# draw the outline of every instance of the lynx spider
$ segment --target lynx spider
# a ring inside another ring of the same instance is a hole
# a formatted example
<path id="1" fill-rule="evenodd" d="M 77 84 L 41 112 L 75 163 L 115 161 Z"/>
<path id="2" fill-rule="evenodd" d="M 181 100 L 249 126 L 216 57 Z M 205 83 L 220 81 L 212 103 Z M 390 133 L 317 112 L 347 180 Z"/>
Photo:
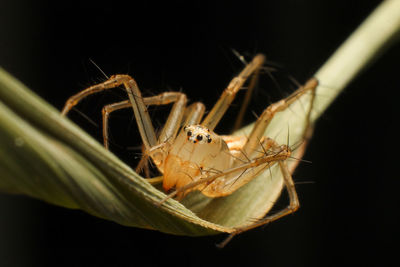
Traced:
<path id="1" fill-rule="evenodd" d="M 253 179 L 263 170 L 275 164 L 279 165 L 289 197 L 289 205 L 282 210 L 257 221 L 247 226 L 235 230 L 221 245 L 225 245 L 234 235 L 271 222 L 296 211 L 299 207 L 299 202 L 292 177 L 285 161 L 291 156 L 291 149 L 286 145 L 279 145 L 273 139 L 263 136 L 265 131 L 275 114 L 286 109 L 301 96 L 310 91 L 315 95 L 315 89 L 318 83 L 316 79 L 312 79 L 289 96 L 267 107 L 259 117 L 254 126 L 249 136 L 219 136 L 213 131 L 241 88 L 250 76 L 256 77 L 265 60 L 264 55 L 258 54 L 253 59 L 229 84 L 217 102 L 204 119 L 205 107 L 202 103 L 196 102 L 188 106 L 186 95 L 180 92 L 165 92 L 155 96 L 143 97 L 135 80 L 127 75 L 113 75 L 106 81 L 92 86 L 74 95 L 68 99 L 62 111 L 64 116 L 84 98 L 94 93 L 124 85 L 130 99 L 105 106 L 102 111 L 103 117 L 103 131 L 104 145 L 108 150 L 108 119 L 111 112 L 121 109 L 132 107 L 143 143 L 145 155 L 151 158 L 163 176 L 158 180 L 162 180 L 164 190 L 176 189 L 173 193 L 169 194 L 160 204 L 172 197 L 182 198 L 191 191 L 196 190 L 209 197 L 221 197 L 229 195 Z M 173 103 L 172 109 L 160 134 L 157 136 L 146 107 L 152 105 L 164 105 Z M 307 117 L 308 121 L 311 105 Z M 311 127 L 307 121 L 308 128 Z M 303 137 L 305 138 L 307 128 Z"/>

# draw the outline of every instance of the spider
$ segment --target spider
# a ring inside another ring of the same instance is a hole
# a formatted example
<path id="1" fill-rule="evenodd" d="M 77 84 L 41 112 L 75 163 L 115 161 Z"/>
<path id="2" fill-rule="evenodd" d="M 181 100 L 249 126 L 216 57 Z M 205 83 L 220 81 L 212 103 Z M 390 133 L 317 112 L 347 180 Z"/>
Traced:
<path id="1" fill-rule="evenodd" d="M 130 99 L 105 106 L 102 111 L 103 119 L 103 131 L 104 145 L 108 150 L 108 122 L 109 114 L 115 110 L 132 107 L 143 143 L 145 157 L 149 156 L 162 175 L 161 179 L 165 191 L 175 190 L 164 199 L 161 203 L 172 197 L 182 198 L 191 191 L 198 190 L 207 197 L 222 197 L 231 194 L 254 178 L 262 171 L 278 163 L 289 197 L 289 205 L 282 210 L 235 231 L 231 236 L 236 234 L 268 223 L 296 211 L 299 207 L 299 202 L 292 177 L 285 161 L 291 156 L 291 149 L 287 144 L 281 145 L 270 138 L 264 136 L 265 131 L 275 114 L 286 109 L 301 96 L 310 91 L 314 93 L 318 83 L 316 79 L 312 79 L 289 96 L 267 107 L 257 120 L 249 136 L 220 136 L 213 131 L 234 99 L 237 93 L 251 76 L 256 77 L 265 60 L 264 55 L 258 53 L 228 85 L 217 102 L 208 114 L 203 118 L 205 107 L 202 103 L 196 102 L 187 106 L 187 96 L 180 92 L 165 92 L 155 96 L 143 97 L 135 80 L 128 75 L 113 75 L 106 81 L 92 86 L 76 94 L 68 99 L 62 111 L 64 116 L 81 100 L 91 94 L 123 85 Z M 163 128 L 157 137 L 146 106 L 155 105 L 165 105 L 173 103 L 171 111 Z"/>

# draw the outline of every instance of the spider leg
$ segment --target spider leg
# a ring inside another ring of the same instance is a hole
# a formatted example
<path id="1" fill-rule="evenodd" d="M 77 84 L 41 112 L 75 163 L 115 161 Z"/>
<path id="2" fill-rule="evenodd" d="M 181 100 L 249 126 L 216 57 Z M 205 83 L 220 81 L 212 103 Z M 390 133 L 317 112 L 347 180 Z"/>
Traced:
<path id="1" fill-rule="evenodd" d="M 123 101 L 111 104 L 109 104 L 103 107 L 102 111 L 103 131 L 103 141 L 105 149 L 109 150 L 109 135 L 108 131 L 109 127 L 108 125 L 110 113 L 122 109 L 129 108 L 133 105 L 131 103 L 128 99 Z M 143 169 L 146 177 L 150 177 L 150 172 L 148 164 L 148 158 L 149 157 L 144 154 L 138 164 L 135 170 L 135 171 L 140 173 Z M 144 102 L 146 102 L 146 98 L 144 98 Z"/>
<path id="2" fill-rule="evenodd" d="M 203 103 L 199 102 L 192 103 L 194 104 L 189 105 L 185 111 L 181 126 L 199 124 L 203 115 L 205 111 L 205 107 Z"/>
<path id="3" fill-rule="evenodd" d="M 185 94 L 178 92 L 167 92 L 154 97 L 154 101 L 150 104 L 156 105 L 160 105 L 169 103 L 174 102 L 173 106 L 165 124 L 158 138 L 158 145 L 150 148 L 146 148 L 146 152 L 153 160 L 162 173 L 163 171 L 163 166 L 166 158 L 168 154 L 168 150 L 169 146 L 173 143 L 180 127 L 186 108 L 187 99 Z"/>
<path id="4" fill-rule="evenodd" d="M 167 92 L 156 96 L 148 97 L 143 98 L 143 101 L 146 106 L 153 105 L 164 105 L 169 104 L 173 102 L 179 102 L 180 106 L 185 103 L 185 98 L 184 94 L 177 92 Z M 104 145 L 107 150 L 109 148 L 108 141 L 108 124 L 110 113 L 120 109 L 129 108 L 133 105 L 131 103 L 128 99 L 120 102 L 115 103 L 104 106 L 102 110 L 103 122 L 103 133 Z M 169 127 L 169 125 L 173 123 L 173 120 L 169 120 L 171 121 L 165 125 Z M 171 113 L 175 113 L 172 110 Z M 176 114 L 174 117 L 177 118 Z M 176 124 L 175 127 L 176 129 Z"/>
<path id="5" fill-rule="evenodd" d="M 144 152 L 146 151 L 142 151 L 142 155 L 140 160 L 135 169 L 136 174 L 137 173 L 141 173 L 143 170 L 145 178 L 150 178 L 149 158 L 149 156 Z"/>
<path id="6" fill-rule="evenodd" d="M 242 153 L 236 155 L 231 169 L 238 169 L 230 175 L 224 171 L 221 173 L 225 173 L 223 179 L 218 179 L 207 185 L 202 189 L 200 189 L 203 194 L 209 197 L 217 197 L 226 196 L 231 194 L 255 178 L 262 172 L 268 168 L 270 168 L 278 162 L 287 159 L 291 154 L 290 149 L 285 145 L 279 145 L 272 139 L 268 138 L 264 138 L 260 142 L 257 150 L 253 151 L 253 153 L 249 155 Z"/>
<path id="7" fill-rule="evenodd" d="M 123 101 L 107 105 L 103 107 L 102 111 L 103 131 L 103 141 L 105 149 L 109 150 L 109 141 L 108 143 L 109 138 L 108 129 L 108 125 L 110 113 L 115 111 L 118 110 L 126 108 L 130 108 L 132 104 L 129 100 L 124 100 L 126 101 Z"/>
<path id="8" fill-rule="evenodd" d="M 244 97 L 243 102 L 240 108 L 240 110 L 234 124 L 233 131 L 234 132 L 239 129 L 242 125 L 242 123 L 244 116 L 249 104 L 253 91 L 257 84 L 259 76 L 259 73 L 261 68 L 257 68 L 254 72 L 248 86 L 246 90 L 246 93 Z"/>
<path id="9" fill-rule="evenodd" d="M 226 88 L 217 102 L 208 114 L 204 119 L 201 124 L 211 130 L 213 130 L 216 126 L 234 99 L 237 93 L 242 87 L 243 85 L 250 76 L 261 67 L 265 59 L 264 55 L 258 53 L 253 59 L 242 71 L 239 75 L 232 79 L 227 88 Z"/>
<path id="10" fill-rule="evenodd" d="M 167 92 L 154 97 L 154 102 L 149 105 L 162 105 L 174 102 L 174 104 L 172 108 L 165 124 L 158 138 L 158 143 L 170 142 L 174 140 L 180 127 L 186 107 L 187 99 L 186 95 L 182 93 L 178 92 Z"/>
<path id="11" fill-rule="evenodd" d="M 311 137 L 312 131 L 312 125 L 310 125 L 310 115 L 313 107 L 313 103 L 315 96 L 315 89 L 319 83 L 316 79 L 312 79 L 307 82 L 305 86 L 301 87 L 288 97 L 269 106 L 263 113 L 257 121 L 246 143 L 243 148 L 244 153 L 250 153 L 257 149 L 259 142 L 272 119 L 276 113 L 284 110 L 287 108 L 300 97 L 311 90 L 310 106 L 306 116 L 306 126 L 303 133 L 303 138 L 307 141 Z M 249 225 L 237 228 L 230 236 L 217 246 L 223 247 L 236 235 L 246 231 L 269 223 L 283 217 L 296 211 L 300 206 L 299 201 L 293 180 L 291 174 L 293 167 L 290 171 L 284 159 L 278 162 L 288 194 L 290 202 L 287 207 L 280 211 Z M 304 153 L 305 146 L 307 142 L 302 144 L 301 149 Z"/>
<path id="12" fill-rule="evenodd" d="M 104 106 L 102 110 L 103 126 L 103 137 L 104 145 L 107 150 L 109 149 L 109 144 L 108 123 L 111 112 L 122 109 L 131 107 L 131 103 L 128 99 L 120 102 L 111 104 Z M 179 98 L 173 96 L 179 96 L 180 93 L 169 92 L 156 96 L 142 98 L 146 106 L 151 105 L 159 105 L 168 104 L 173 101 Z M 136 172 L 141 172 L 139 171 L 144 170 L 146 177 L 150 177 L 150 173 L 148 163 L 148 156 L 144 153 L 136 168 Z"/>
<path id="13" fill-rule="evenodd" d="M 309 121 L 311 112 L 313 107 L 312 105 L 314 101 L 315 93 L 315 89 L 319 82 L 315 79 L 310 79 L 305 85 L 301 87 L 289 96 L 286 98 L 272 104 L 266 108 L 256 122 L 254 127 L 248 138 L 247 142 L 243 148 L 244 153 L 251 154 L 259 145 L 259 141 L 263 136 L 266 129 L 276 113 L 282 111 L 286 109 L 300 97 L 310 91 L 312 92 L 311 103 L 306 116 L 306 124 L 305 131 L 303 134 L 303 138 L 310 135 L 309 130 L 311 126 Z"/>
<path id="14" fill-rule="evenodd" d="M 84 98 L 92 94 L 109 89 L 124 85 L 129 97 L 131 103 L 131 107 L 133 108 L 136 120 L 138 125 L 139 131 L 146 149 L 147 150 L 156 145 L 157 145 L 157 138 L 146 107 L 136 82 L 133 78 L 128 75 L 113 75 L 108 80 L 104 82 L 90 87 L 84 90 L 69 98 L 66 103 L 62 111 L 62 114 L 65 115 L 76 105 Z"/>
<path id="15" fill-rule="evenodd" d="M 173 140 L 175 137 L 180 126 L 185 109 L 187 100 L 185 94 L 178 92 L 166 92 L 155 96 L 142 98 L 143 102 L 146 106 L 153 105 L 164 105 L 174 103 L 166 123 L 161 132 L 158 138 L 157 144 L 159 144 Z M 131 102 L 128 100 L 123 101 L 105 106 L 102 111 L 103 117 L 103 132 L 104 144 L 107 150 L 108 148 L 108 121 L 110 113 L 117 110 L 130 107 L 132 106 Z M 149 173 L 147 162 L 148 157 L 145 146 L 143 155 L 136 169 L 136 171 L 140 170 L 144 168 L 145 173 Z"/>
<path id="16" fill-rule="evenodd" d="M 299 201 L 293 180 L 289 170 L 285 162 L 286 161 L 279 161 L 279 165 L 281 170 L 289 197 L 289 205 L 285 208 L 271 215 L 259 220 L 258 221 L 246 226 L 238 228 L 225 239 L 222 243 L 217 246 L 219 247 L 223 247 L 236 235 L 260 226 L 264 225 L 281 218 L 298 210 L 300 205 Z"/>

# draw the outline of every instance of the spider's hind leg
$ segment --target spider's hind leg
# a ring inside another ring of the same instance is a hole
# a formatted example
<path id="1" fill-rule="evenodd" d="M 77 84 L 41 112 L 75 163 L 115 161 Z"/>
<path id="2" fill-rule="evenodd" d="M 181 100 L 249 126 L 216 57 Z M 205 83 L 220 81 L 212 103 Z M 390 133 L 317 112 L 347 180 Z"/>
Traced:
<path id="1" fill-rule="evenodd" d="M 257 221 L 249 225 L 237 228 L 234 232 L 229 235 L 222 243 L 218 244 L 218 247 L 224 247 L 232 238 L 238 234 L 269 223 L 297 211 L 300 206 L 298 197 L 292 177 L 285 161 L 279 161 L 279 166 L 282 173 L 285 185 L 288 192 L 289 198 L 289 205 L 285 208 L 275 213 Z"/>

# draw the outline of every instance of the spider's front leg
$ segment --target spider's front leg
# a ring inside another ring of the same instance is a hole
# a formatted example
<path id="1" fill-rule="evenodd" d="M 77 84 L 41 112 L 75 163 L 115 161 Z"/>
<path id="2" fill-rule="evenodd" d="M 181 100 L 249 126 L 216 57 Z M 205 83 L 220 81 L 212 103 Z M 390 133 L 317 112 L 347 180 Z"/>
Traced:
<path id="1" fill-rule="evenodd" d="M 129 100 L 134 111 L 135 116 L 142 139 L 146 149 L 149 149 L 157 144 L 157 138 L 146 107 L 136 82 L 133 78 L 128 75 L 112 75 L 108 80 L 104 82 L 90 87 L 84 90 L 69 98 L 66 103 L 62 111 L 62 115 L 65 115 L 84 98 L 92 94 L 117 87 L 123 84 L 129 96 Z"/>
<path id="2" fill-rule="evenodd" d="M 160 144 L 173 140 L 180 126 L 186 106 L 187 99 L 185 95 L 179 92 L 169 92 L 152 97 L 143 98 L 135 80 L 128 75 L 114 75 L 108 80 L 102 83 L 92 86 L 69 98 L 63 109 L 62 114 L 65 115 L 84 98 L 94 93 L 124 85 L 129 97 L 129 102 L 125 101 L 110 106 L 103 111 L 103 120 L 106 121 L 102 131 L 106 133 L 104 138 L 107 140 L 108 136 L 107 127 L 107 110 L 114 110 L 124 108 L 131 106 L 133 109 L 135 117 L 143 143 L 145 151 L 152 151 L 152 157 L 157 166 L 161 165 L 166 155 L 160 148 L 158 152 L 153 148 L 160 147 Z M 171 112 L 164 127 L 161 132 L 160 136 L 157 138 L 147 110 L 147 105 L 159 105 L 166 104 L 174 102 Z"/>
<path id="3" fill-rule="evenodd" d="M 186 96 L 179 92 L 166 92 L 155 96 L 145 97 L 144 96 L 143 101 L 146 106 L 153 105 L 166 105 L 171 103 L 175 103 L 173 108 L 162 132 L 162 133 L 158 139 L 158 143 L 166 142 L 169 139 L 173 139 L 176 134 L 179 127 L 179 121 L 182 121 L 182 113 L 186 121 L 192 121 L 196 122 L 199 121 L 205 109 L 203 103 L 194 103 L 185 110 Z M 119 102 L 104 106 L 102 110 L 103 124 L 103 139 L 105 148 L 109 149 L 109 135 L 108 131 L 109 127 L 109 118 L 111 113 L 118 110 L 133 107 L 129 100 Z M 146 177 L 150 177 L 150 173 L 148 165 L 148 157 L 150 157 L 143 146 L 143 155 L 136 168 L 136 172 L 140 172 L 144 170 Z"/>
<path id="4" fill-rule="evenodd" d="M 158 139 L 158 143 L 161 143 L 170 138 L 174 137 L 179 127 L 179 123 L 182 119 L 187 101 L 185 94 L 178 92 L 166 92 L 155 96 L 147 97 L 142 98 L 143 102 L 145 106 L 158 105 L 156 106 L 169 104 L 174 103 L 172 109 L 165 125 Z M 115 103 L 104 106 L 102 110 L 103 120 L 103 132 L 104 144 L 107 149 L 108 147 L 108 125 L 110 113 L 118 110 L 132 107 L 132 104 L 130 100 L 126 100 L 119 102 Z"/>
<path id="5" fill-rule="evenodd" d="M 208 114 L 204 119 L 201 124 L 206 127 L 210 130 L 214 130 L 214 129 L 229 107 L 238 92 L 251 75 L 257 75 L 258 71 L 263 64 L 265 60 L 265 56 L 261 54 L 257 54 L 253 59 L 240 73 L 239 75 L 232 79 L 227 88 L 226 88 L 217 102 Z M 248 101 L 245 100 L 244 105 L 247 105 Z M 238 120 L 241 120 L 240 114 Z"/>

